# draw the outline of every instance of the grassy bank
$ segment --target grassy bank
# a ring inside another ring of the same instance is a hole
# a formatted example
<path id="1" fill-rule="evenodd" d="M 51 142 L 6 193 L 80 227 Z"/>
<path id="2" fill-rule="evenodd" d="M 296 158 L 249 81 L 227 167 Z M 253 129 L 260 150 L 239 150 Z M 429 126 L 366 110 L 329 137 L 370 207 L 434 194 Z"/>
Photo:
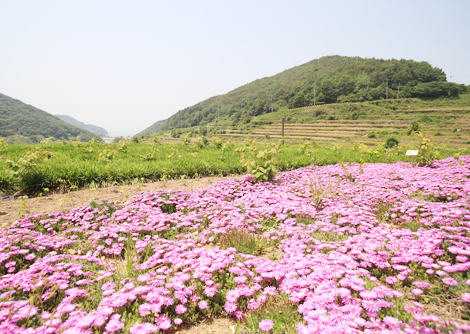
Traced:
<path id="1" fill-rule="evenodd" d="M 83 188 L 90 188 L 121 184 L 140 183 L 157 180 L 194 178 L 217 175 L 224 176 L 244 173 L 237 150 L 245 144 L 217 139 L 204 143 L 202 138 L 190 140 L 185 144 L 180 142 L 159 144 L 145 142 L 135 143 L 131 142 L 107 145 L 93 142 L 85 144 L 69 143 L 64 144 L 50 143 L 33 146 L 14 144 L 4 145 L 2 154 L 3 158 L 0 162 L 0 177 L 3 183 L 12 182 L 11 176 L 6 173 L 6 169 L 12 169 L 12 164 L 20 165 L 33 154 L 39 152 L 37 161 L 30 166 L 26 166 L 15 181 L 22 183 L 21 187 L 31 193 L 42 193 L 44 189 L 66 191 Z M 330 146 L 317 146 L 308 141 L 298 145 L 283 145 L 279 152 L 278 166 L 281 171 L 289 170 L 313 164 L 318 165 L 328 165 L 343 162 L 383 162 L 410 161 L 410 157 L 404 155 L 407 149 L 417 149 L 416 145 L 400 145 L 391 149 L 386 149 L 383 144 L 370 147 L 356 143 L 348 148 L 337 144 Z M 466 153 L 464 149 L 450 149 L 440 146 L 436 152 L 436 158 L 444 158 L 459 153 Z M 265 148 L 267 144 L 258 144 L 259 149 Z M 47 156 L 49 151 L 52 158 L 40 160 Z"/>

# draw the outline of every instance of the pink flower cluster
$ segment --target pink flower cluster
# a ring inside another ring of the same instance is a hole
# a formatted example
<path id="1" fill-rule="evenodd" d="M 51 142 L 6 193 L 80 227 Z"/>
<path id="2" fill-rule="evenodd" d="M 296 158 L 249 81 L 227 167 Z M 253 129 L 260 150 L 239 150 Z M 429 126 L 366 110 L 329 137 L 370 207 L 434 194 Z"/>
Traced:
<path id="1" fill-rule="evenodd" d="M 129 314 L 133 314 L 128 330 L 132 333 L 154 333 L 179 326 L 194 315 L 210 313 L 219 302 L 219 308 L 239 319 L 247 312 L 261 308 L 276 294 L 286 294 L 304 320 L 295 327 L 299 333 L 348 332 L 437 333 L 440 326 L 450 326 L 458 331 L 469 331 L 470 326 L 457 323 L 441 323 L 438 317 L 424 312 L 419 298 L 431 292 L 435 285 L 445 290 L 458 289 L 461 301 L 470 302 L 470 290 L 462 275 L 470 270 L 470 205 L 467 198 L 470 194 L 470 157 L 461 157 L 462 164 L 456 164 L 453 158 L 442 160 L 427 168 L 412 168 L 406 163 L 343 166 L 308 167 L 278 174 L 276 183 L 253 183 L 251 175 L 225 180 L 194 192 L 161 190 L 141 193 L 121 208 L 109 202 L 75 208 L 67 213 L 57 212 L 45 215 L 31 215 L 0 231 L 0 333 L 58 333 L 119 332 L 130 322 Z M 214 244 L 222 234 L 233 228 L 251 233 L 284 252 L 278 263 L 262 257 L 238 253 L 235 248 L 219 249 Z M 414 303 L 405 307 L 409 322 L 390 316 L 405 297 Z M 312 199 L 312 180 L 324 190 L 319 201 Z M 259 322 L 259 330 L 269 331 L 276 325 L 270 318 Z M 338 194 L 328 194 L 330 182 L 339 183 Z M 123 262 L 131 261 L 131 270 L 123 277 Z M 263 230 L 265 220 L 270 222 L 272 230 Z M 415 232 L 406 226 L 419 226 Z"/>

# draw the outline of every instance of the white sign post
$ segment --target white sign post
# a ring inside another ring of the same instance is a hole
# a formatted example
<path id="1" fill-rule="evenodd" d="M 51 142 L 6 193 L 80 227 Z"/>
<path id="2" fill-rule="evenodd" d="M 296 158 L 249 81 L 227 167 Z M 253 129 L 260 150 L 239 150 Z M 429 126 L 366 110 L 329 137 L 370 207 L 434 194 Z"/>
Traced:
<path id="1" fill-rule="evenodd" d="M 414 167 L 413 164 L 413 156 L 419 155 L 418 154 L 418 150 L 407 150 L 406 154 L 407 156 L 411 156 L 411 164 L 412 168 Z"/>

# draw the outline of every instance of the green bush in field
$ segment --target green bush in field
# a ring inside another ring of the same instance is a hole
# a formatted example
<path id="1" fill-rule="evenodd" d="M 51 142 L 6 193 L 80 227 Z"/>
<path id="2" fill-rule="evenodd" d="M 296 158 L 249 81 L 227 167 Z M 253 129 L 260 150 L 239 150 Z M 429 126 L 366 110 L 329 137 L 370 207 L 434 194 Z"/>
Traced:
<path id="1" fill-rule="evenodd" d="M 416 121 L 413 121 L 410 125 L 408 129 L 407 135 L 408 134 L 409 135 L 411 134 L 420 132 L 422 128 L 420 124 Z"/>
<path id="2" fill-rule="evenodd" d="M 437 158 L 436 150 L 432 142 L 431 138 L 427 137 L 426 134 L 420 132 L 416 134 L 421 140 L 418 149 L 419 150 L 415 160 L 420 166 L 424 166 L 433 163 L 431 162 Z"/>
<path id="3" fill-rule="evenodd" d="M 279 171 L 277 167 L 279 163 L 278 154 L 279 156 L 279 145 L 273 145 L 269 151 L 269 148 L 263 149 L 258 148 L 255 141 L 252 141 L 251 144 L 238 149 L 241 164 L 246 170 L 248 174 L 254 175 L 255 182 L 259 182 L 270 181 L 276 176 Z"/>
<path id="4" fill-rule="evenodd" d="M 388 138 L 385 144 L 385 148 L 393 148 L 399 145 L 399 141 L 394 137 L 389 137 L 391 138 Z"/>
<path id="5" fill-rule="evenodd" d="M 5 157 L 7 158 L 2 157 L 6 166 L 5 174 L 0 175 L 0 190 L 11 197 L 17 191 L 29 188 L 29 181 L 34 178 L 34 174 L 39 170 L 41 161 L 53 157 L 53 152 L 42 150 L 39 146 L 33 149 L 31 148 L 23 154 L 13 158 Z"/>

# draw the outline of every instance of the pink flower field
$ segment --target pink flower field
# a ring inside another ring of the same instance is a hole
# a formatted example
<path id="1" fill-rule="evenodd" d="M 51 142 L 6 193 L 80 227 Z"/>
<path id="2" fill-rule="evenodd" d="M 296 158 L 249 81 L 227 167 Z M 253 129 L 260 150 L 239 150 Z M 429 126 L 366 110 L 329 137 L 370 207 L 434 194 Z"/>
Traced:
<path id="1" fill-rule="evenodd" d="M 460 333 L 470 332 L 470 203 L 470 156 L 435 161 L 432 166 L 411 168 L 410 163 L 312 166 L 278 174 L 274 182 L 254 183 L 251 175 L 219 182 L 193 192 L 179 191 L 144 191 L 122 207 L 106 201 L 76 208 L 70 211 L 28 216 L 0 232 L 0 333 L 172 333 L 185 325 L 220 316 L 233 316 L 248 333 Z"/>

